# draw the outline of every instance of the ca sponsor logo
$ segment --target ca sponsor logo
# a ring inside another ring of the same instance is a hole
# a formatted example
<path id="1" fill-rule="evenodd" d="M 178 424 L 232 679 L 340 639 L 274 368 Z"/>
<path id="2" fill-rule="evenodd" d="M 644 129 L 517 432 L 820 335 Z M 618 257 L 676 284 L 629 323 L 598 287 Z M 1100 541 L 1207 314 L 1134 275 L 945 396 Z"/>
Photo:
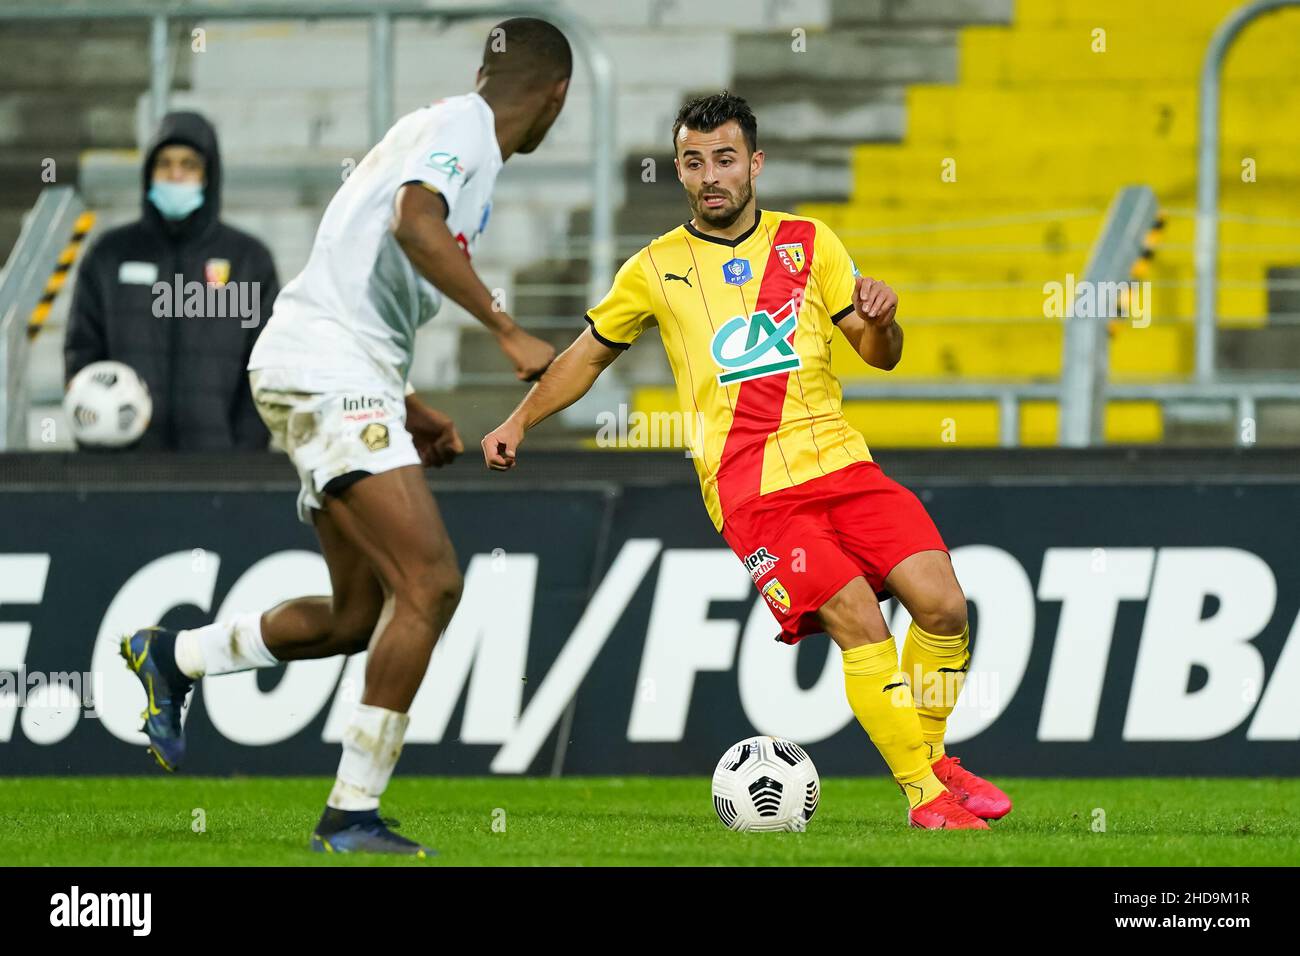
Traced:
<path id="1" fill-rule="evenodd" d="M 779 559 L 771 554 L 766 547 L 760 547 L 755 551 L 744 557 L 743 562 L 752 579 L 756 582 L 765 574 L 776 566 Z"/>
<path id="2" fill-rule="evenodd" d="M 460 162 L 458 156 L 443 151 L 439 151 L 431 154 L 426 164 L 431 167 L 445 173 L 452 179 L 464 173 L 464 167 Z"/>
<path id="3" fill-rule="evenodd" d="M 711 349 L 715 362 L 725 370 L 717 376 L 721 385 L 787 372 L 802 367 L 801 359 L 791 343 L 797 324 L 798 311 L 796 301 L 791 299 L 772 313 L 762 309 L 747 317 L 737 315 L 722 325 L 712 338 Z"/>

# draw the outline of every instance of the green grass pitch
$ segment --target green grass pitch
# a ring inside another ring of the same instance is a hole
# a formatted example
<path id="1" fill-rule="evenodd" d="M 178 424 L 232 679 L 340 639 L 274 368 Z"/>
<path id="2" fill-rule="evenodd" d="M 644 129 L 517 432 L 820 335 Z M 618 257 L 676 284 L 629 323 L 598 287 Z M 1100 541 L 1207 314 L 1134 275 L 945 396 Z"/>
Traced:
<path id="1" fill-rule="evenodd" d="M 1300 805 L 1298 779 L 998 779 L 1017 807 L 990 832 L 922 832 L 907 828 L 902 797 L 886 779 L 834 778 L 823 780 L 822 805 L 804 834 L 735 834 L 722 827 L 712 811 L 708 778 L 395 778 L 384 800 L 383 814 L 401 820 L 401 832 L 435 847 L 441 855 L 429 862 L 373 857 L 335 857 L 308 853 L 307 840 L 332 781 L 324 778 L 0 778 L 0 865 L 793 865 L 1293 865 L 1300 839 L 1294 808 Z M 1097 809 L 1104 812 L 1104 832 L 1094 831 Z"/>

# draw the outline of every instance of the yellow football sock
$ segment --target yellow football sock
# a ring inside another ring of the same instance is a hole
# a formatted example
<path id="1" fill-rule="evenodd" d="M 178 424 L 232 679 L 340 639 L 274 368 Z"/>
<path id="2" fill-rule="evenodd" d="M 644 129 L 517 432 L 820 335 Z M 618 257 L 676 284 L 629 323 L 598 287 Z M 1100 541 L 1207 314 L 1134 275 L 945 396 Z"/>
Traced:
<path id="1" fill-rule="evenodd" d="M 855 716 L 885 760 L 891 772 L 913 809 L 937 797 L 946 790 L 933 773 L 922 736 L 920 722 L 906 678 L 899 670 L 895 641 L 892 635 L 888 640 L 860 646 L 843 652 L 846 694 Z"/>
<path id="2" fill-rule="evenodd" d="M 963 686 L 970 661 L 968 624 L 960 634 L 949 636 L 934 635 L 920 628 L 914 622 L 910 625 L 901 660 L 902 669 L 911 682 L 923 738 L 932 764 L 945 755 L 944 742 L 947 722 Z"/>

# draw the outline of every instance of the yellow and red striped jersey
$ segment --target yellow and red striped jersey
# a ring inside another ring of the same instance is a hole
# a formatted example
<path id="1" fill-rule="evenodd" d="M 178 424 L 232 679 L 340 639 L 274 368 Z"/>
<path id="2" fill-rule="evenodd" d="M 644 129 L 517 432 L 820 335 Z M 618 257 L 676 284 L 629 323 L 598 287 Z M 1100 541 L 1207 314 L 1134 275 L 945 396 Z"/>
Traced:
<path id="1" fill-rule="evenodd" d="M 608 295 L 586 315 L 596 337 L 611 347 L 626 348 L 652 325 L 657 325 L 673 372 L 682 413 L 693 429 L 690 442 L 707 510 L 719 531 L 729 513 L 757 497 L 796 485 L 871 457 L 864 439 L 842 416 L 840 384 L 831 371 L 831 345 L 835 323 L 851 311 L 856 269 L 841 240 L 820 220 L 760 209 L 753 227 L 733 240 L 704 235 L 688 223 L 652 241 L 621 266 Z"/>

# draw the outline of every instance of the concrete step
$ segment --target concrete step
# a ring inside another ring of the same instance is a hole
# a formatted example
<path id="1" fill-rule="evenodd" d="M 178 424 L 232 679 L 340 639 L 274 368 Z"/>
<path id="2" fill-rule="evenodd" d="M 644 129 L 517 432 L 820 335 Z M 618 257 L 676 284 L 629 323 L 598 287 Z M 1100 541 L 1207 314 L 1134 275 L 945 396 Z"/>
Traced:
<path id="1" fill-rule="evenodd" d="M 1010 23 L 1013 17 L 1013 0 L 830 0 L 830 19 L 834 26 L 896 24 L 913 26 L 920 25 L 949 25 Z"/>
<path id="2" fill-rule="evenodd" d="M 618 4 L 603 0 L 565 0 L 563 5 L 595 26 L 625 29 L 644 28 L 681 33 L 734 30 L 739 23 L 754 28 L 776 29 L 797 27 L 813 28 L 829 26 L 829 8 L 824 0 L 785 0 L 779 3 L 757 3 L 752 0 L 714 0 L 707 4 L 694 4 L 681 0 L 619 0 Z"/>
<path id="3" fill-rule="evenodd" d="M 899 142 L 906 132 L 905 86 L 890 84 L 845 84 L 832 81 L 803 81 L 798 84 L 770 83 L 755 80 L 745 83 L 744 95 L 758 117 L 760 146 L 771 151 L 773 143 L 795 143 L 801 146 L 809 141 L 853 145 L 868 142 Z"/>
<path id="4" fill-rule="evenodd" d="M 1164 420 L 1164 444 L 1176 446 L 1222 447 L 1237 444 L 1243 425 L 1237 419 L 1235 409 L 1226 404 L 1210 406 L 1204 403 L 1166 405 Z M 1300 406 L 1293 403 L 1262 403 L 1257 406 L 1254 431 L 1255 443 L 1260 446 L 1275 447 L 1279 446 L 1292 447 L 1300 446 Z"/>
<path id="5" fill-rule="evenodd" d="M 45 91 L 51 88 L 92 88 L 98 91 L 147 88 L 149 84 L 148 29 L 143 20 L 133 26 L 102 20 L 99 24 L 5 24 L 0 36 L 0 89 L 7 91 Z"/>
<path id="6" fill-rule="evenodd" d="M 738 90 L 751 80 L 790 81 L 823 80 L 850 83 L 902 84 L 909 83 L 951 83 L 957 80 L 956 32 L 950 28 L 932 27 L 915 29 L 859 28 L 807 34 L 805 49 L 799 50 L 793 46 L 798 40 L 781 34 L 742 34 L 736 38 L 734 84 Z"/>
<path id="7" fill-rule="evenodd" d="M 80 177 L 79 158 L 82 151 L 98 147 L 119 148 L 136 145 L 138 98 L 149 86 L 148 26 L 146 21 L 87 21 L 6 23 L 0 33 L 0 248 L 6 258 L 18 234 L 19 218 L 47 182 L 40 177 L 48 159 L 55 161 L 55 183 L 76 183 Z M 189 57 L 178 56 L 173 81 L 178 88 L 189 83 Z M 65 0 L 46 0 L 45 6 L 57 8 L 83 5 Z M 174 37 L 188 36 L 188 25 L 176 23 Z"/>
<path id="8" fill-rule="evenodd" d="M 369 78 L 369 34 L 365 23 L 208 23 L 206 53 L 193 57 L 195 90 L 243 90 L 256 96 L 275 90 L 296 90 L 312 94 L 324 90 L 343 91 L 366 88 Z M 618 69 L 617 80 L 622 89 L 665 85 L 665 64 L 672 63 L 672 81 L 684 89 L 722 87 L 732 74 L 731 35 L 727 30 L 695 30 L 685 31 L 627 31 L 601 36 L 601 42 Z M 433 97 L 472 88 L 490 21 L 470 21 L 443 27 L 406 21 L 395 32 L 395 83 L 398 89 L 426 88 Z M 575 69 L 573 92 L 587 85 L 585 68 Z"/>
<path id="9" fill-rule="evenodd" d="M 1300 324 L 1270 326 L 1256 329 L 1220 329 L 1216 341 L 1217 362 L 1220 369 L 1236 371 L 1285 371 L 1293 373 L 1300 368 Z"/>
<path id="10" fill-rule="evenodd" d="M 199 110 L 218 123 L 223 151 L 234 158 L 262 156 L 283 150 L 316 151 L 317 159 L 325 155 L 350 156 L 358 160 L 371 145 L 365 83 L 346 90 L 267 90 L 252 96 L 244 89 L 197 89 L 173 95 L 172 107 Z M 671 126 L 682 100 L 682 91 L 674 85 L 618 92 L 615 115 L 615 142 L 621 150 L 671 151 Z M 592 135 L 591 95 L 584 90 L 569 94 L 564 109 L 537 155 L 554 159 L 562 157 L 576 166 L 590 158 Z M 434 97 L 428 82 L 395 90 L 395 112 L 399 116 L 428 104 Z M 439 91 L 451 95 L 468 90 L 449 86 Z M 511 158 L 511 166 L 525 157 Z"/>
<path id="11" fill-rule="evenodd" d="M 16 146 L 0 146 L 0 209 L 20 212 L 29 209 L 42 189 L 47 185 L 76 183 L 79 167 L 77 150 L 70 147 L 49 148 L 20 145 Z"/>
<path id="12" fill-rule="evenodd" d="M 9 91 L 0 94 L 0 146 L 34 147 L 46 150 L 84 149 L 92 146 L 112 148 L 135 146 L 135 120 L 138 91 L 127 87 L 108 87 L 91 93 L 85 89 L 73 88 Z"/>

